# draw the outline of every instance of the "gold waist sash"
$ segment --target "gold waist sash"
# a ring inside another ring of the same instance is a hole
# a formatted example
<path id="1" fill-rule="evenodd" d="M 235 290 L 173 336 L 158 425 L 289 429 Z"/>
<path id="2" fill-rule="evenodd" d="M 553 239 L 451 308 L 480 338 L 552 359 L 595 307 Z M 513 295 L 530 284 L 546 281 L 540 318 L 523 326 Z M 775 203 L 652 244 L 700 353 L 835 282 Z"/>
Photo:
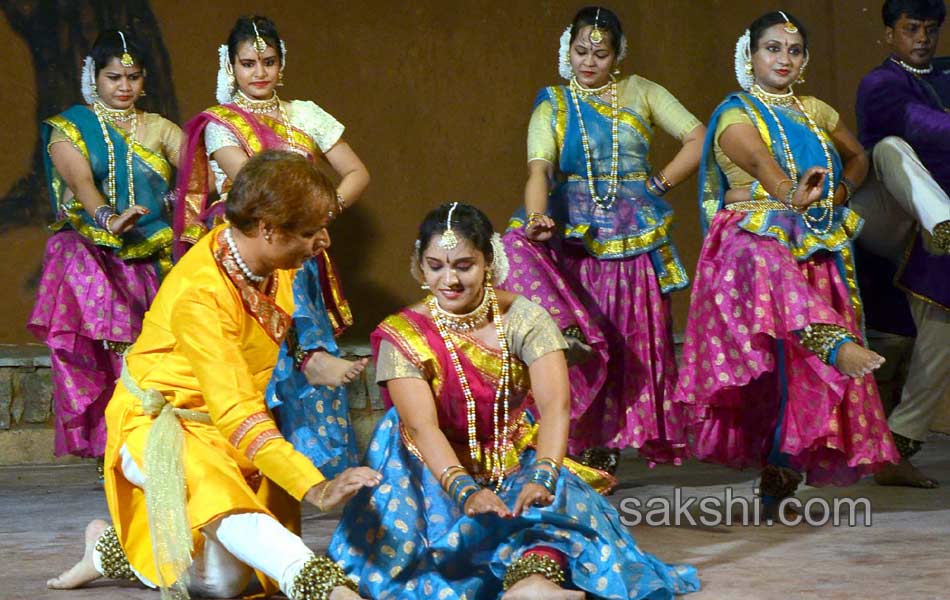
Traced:
<path id="1" fill-rule="evenodd" d="M 162 598 L 189 598 L 187 591 L 193 541 L 186 509 L 187 501 L 183 462 L 184 432 L 180 419 L 211 424 L 210 414 L 199 411 L 177 408 L 167 402 L 160 391 L 153 389 L 142 389 L 129 373 L 126 357 L 123 356 L 120 382 L 140 403 L 144 413 L 155 417 L 147 437 L 143 460 L 145 476 L 144 490 L 150 534 Z M 167 565 L 176 576 L 170 581 L 165 581 L 162 565 Z"/>

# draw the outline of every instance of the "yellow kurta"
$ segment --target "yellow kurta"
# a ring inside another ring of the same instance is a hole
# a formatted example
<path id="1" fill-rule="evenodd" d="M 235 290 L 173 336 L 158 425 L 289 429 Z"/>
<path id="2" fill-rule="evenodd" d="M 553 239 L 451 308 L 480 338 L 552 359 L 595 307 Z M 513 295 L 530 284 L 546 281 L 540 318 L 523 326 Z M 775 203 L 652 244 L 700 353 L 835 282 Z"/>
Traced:
<path id="1" fill-rule="evenodd" d="M 185 434 L 183 460 L 188 497 L 187 512 L 197 552 L 201 547 L 200 528 L 229 513 L 260 512 L 270 514 L 293 530 L 299 531 L 299 499 L 324 478 L 307 458 L 299 453 L 281 436 L 265 403 L 264 392 L 278 355 L 278 345 L 245 308 L 238 290 L 214 258 L 219 227 L 192 247 L 164 281 L 144 320 L 142 332 L 126 357 L 129 373 L 142 389 L 157 389 L 172 406 L 210 414 L 211 424 L 181 420 Z M 106 410 L 108 435 L 105 458 L 105 490 L 113 524 L 131 565 L 150 581 L 158 582 L 147 517 L 143 490 L 130 484 L 122 474 L 120 449 L 124 446 L 147 477 L 141 458 L 154 417 L 144 414 L 138 400 L 120 382 Z M 277 271 L 276 304 L 288 313 L 293 313 L 292 271 Z M 163 565 L 166 582 L 174 579 Z"/>

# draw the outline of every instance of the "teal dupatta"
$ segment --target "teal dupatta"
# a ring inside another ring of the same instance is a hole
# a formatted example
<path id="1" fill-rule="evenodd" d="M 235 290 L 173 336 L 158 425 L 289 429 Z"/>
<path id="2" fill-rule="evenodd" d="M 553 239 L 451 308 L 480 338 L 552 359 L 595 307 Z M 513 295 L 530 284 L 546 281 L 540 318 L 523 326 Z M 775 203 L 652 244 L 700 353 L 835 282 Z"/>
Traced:
<path id="1" fill-rule="evenodd" d="M 172 180 L 172 166 L 162 155 L 130 139 L 128 135 L 106 122 L 105 126 L 112 144 L 115 163 L 115 198 L 111 199 L 117 214 L 129 208 L 129 170 L 125 165 L 130 142 L 133 151 L 131 174 L 135 192 L 135 204 L 149 208 L 149 213 L 141 217 L 134 228 L 121 236 L 116 236 L 98 226 L 75 196 L 67 193 L 68 186 L 52 162 L 48 150 L 51 137 L 55 129 L 61 132 L 89 163 L 96 186 L 107 200 L 108 152 L 99 120 L 91 108 L 83 105 L 76 105 L 61 113 L 44 121 L 41 128 L 42 140 L 48 151 L 44 153 L 44 162 L 53 210 L 57 220 L 50 226 L 53 231 L 72 229 L 97 245 L 113 249 L 122 260 L 151 259 L 158 260 L 161 274 L 170 268 L 170 247 L 172 240 L 172 231 L 168 221 L 166 199 Z"/>

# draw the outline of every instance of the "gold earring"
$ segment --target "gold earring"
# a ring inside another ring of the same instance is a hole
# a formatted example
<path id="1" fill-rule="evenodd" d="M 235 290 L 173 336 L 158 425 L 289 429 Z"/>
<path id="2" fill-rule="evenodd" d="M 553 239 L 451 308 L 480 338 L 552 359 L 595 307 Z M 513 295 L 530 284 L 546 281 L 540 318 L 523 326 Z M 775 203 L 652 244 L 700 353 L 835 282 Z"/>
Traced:
<path id="1" fill-rule="evenodd" d="M 745 72 L 750 75 L 754 74 L 753 73 L 753 66 L 751 62 L 752 61 L 746 61 L 744 68 L 745 68 Z"/>
<path id="2" fill-rule="evenodd" d="M 804 76 L 805 75 L 805 71 L 807 64 L 803 64 L 798 77 L 796 81 L 797 84 L 804 84 L 806 80 Z"/>
<path id="3" fill-rule="evenodd" d="M 147 95 L 147 94 L 144 88 L 143 88 L 139 94 L 139 97 L 146 97 Z"/>
<path id="4" fill-rule="evenodd" d="M 283 71 L 280 71 L 278 77 L 278 82 L 277 82 L 275 87 L 282 87 L 284 86 L 283 77 Z"/>

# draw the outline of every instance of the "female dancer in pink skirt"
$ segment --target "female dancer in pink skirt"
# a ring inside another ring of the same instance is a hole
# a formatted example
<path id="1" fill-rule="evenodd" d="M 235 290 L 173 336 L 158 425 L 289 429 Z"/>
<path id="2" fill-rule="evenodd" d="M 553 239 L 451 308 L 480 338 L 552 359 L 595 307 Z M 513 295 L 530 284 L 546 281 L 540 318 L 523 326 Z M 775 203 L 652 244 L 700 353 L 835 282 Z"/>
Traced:
<path id="1" fill-rule="evenodd" d="M 756 20 L 738 43 L 736 72 L 744 91 L 731 94 L 716 110 L 710 122 L 700 176 L 701 209 L 708 229 L 697 268 L 676 401 L 691 408 L 693 415 L 693 453 L 701 459 L 738 468 L 763 467 L 761 491 L 767 509 L 774 510 L 780 500 L 793 494 L 805 471 L 810 485 L 846 485 L 898 458 L 871 372 L 883 363 L 883 358 L 863 346 L 861 306 L 850 248 L 863 222 L 845 206 L 850 194 L 866 175 L 868 164 L 861 147 L 830 106 L 815 98 L 795 96 L 791 86 L 800 78 L 808 59 L 806 32 L 792 16 L 777 10 Z"/>

